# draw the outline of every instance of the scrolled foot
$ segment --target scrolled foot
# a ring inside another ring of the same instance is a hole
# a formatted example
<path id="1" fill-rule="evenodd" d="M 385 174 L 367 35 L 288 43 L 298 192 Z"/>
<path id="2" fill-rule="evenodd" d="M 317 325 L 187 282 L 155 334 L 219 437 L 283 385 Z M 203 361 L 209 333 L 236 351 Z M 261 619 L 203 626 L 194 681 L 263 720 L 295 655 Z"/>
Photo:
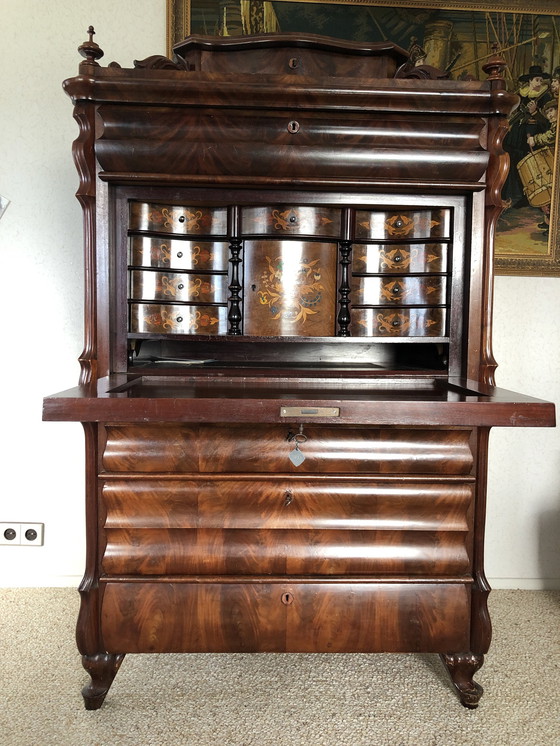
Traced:
<path id="1" fill-rule="evenodd" d="M 86 655 L 82 656 L 82 665 L 91 677 L 91 682 L 82 689 L 82 695 L 84 699 L 85 708 L 88 710 L 95 710 L 100 708 L 124 658 L 124 654 L 116 654 L 100 653 L 95 655 Z"/>
<path id="2" fill-rule="evenodd" d="M 441 657 L 449 672 L 454 686 L 459 696 L 461 702 L 467 709 L 476 709 L 483 692 L 483 688 L 476 682 L 473 679 L 474 674 L 480 669 L 484 661 L 484 655 L 469 653 L 449 654 L 442 654 Z"/>

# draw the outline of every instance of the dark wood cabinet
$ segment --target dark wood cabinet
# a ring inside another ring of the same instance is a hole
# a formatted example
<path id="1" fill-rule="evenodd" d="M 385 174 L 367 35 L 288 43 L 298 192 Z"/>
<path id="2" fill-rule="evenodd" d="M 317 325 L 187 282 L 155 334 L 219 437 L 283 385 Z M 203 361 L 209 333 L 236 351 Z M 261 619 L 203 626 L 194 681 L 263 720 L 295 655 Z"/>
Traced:
<path id="1" fill-rule="evenodd" d="M 65 82 L 80 129 L 74 148 L 84 215 L 85 269 L 85 342 L 79 386 L 44 399 L 44 419 L 83 422 L 86 442 L 87 557 L 76 640 L 92 682 L 83 691 L 87 708 L 100 707 L 125 654 L 137 652 L 439 652 L 464 705 L 476 708 L 482 691 L 473 679 L 492 638 L 483 561 L 488 433 L 493 426 L 553 426 L 552 404 L 495 388 L 491 340 L 492 296 L 492 239 L 508 162 L 500 146 L 514 98 L 505 91 L 499 57 L 487 61 L 488 80 L 451 82 L 432 69 L 408 65 L 406 52 L 391 44 L 364 45 L 323 38 L 280 34 L 236 39 L 190 37 L 176 47 L 174 60 L 153 56 L 129 69 L 97 63 L 103 52 L 90 40 L 82 45 L 80 75 Z"/>

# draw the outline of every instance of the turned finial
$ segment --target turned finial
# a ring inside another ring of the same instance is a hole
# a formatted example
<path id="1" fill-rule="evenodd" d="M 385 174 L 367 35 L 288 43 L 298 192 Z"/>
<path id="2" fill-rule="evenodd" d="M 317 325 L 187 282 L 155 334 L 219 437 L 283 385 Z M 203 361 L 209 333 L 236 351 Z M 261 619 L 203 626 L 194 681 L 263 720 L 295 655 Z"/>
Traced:
<path id="1" fill-rule="evenodd" d="M 93 41 L 93 36 L 95 33 L 94 27 L 90 25 L 87 32 L 89 36 L 89 40 L 83 43 L 78 49 L 80 55 L 84 57 L 89 64 L 98 65 L 96 60 L 104 56 L 104 53 L 97 43 Z"/>
<path id="2" fill-rule="evenodd" d="M 492 54 L 482 67 L 483 71 L 488 75 L 488 80 L 504 80 L 503 73 L 507 67 L 507 63 L 499 53 L 499 46 L 497 42 L 492 43 Z"/>

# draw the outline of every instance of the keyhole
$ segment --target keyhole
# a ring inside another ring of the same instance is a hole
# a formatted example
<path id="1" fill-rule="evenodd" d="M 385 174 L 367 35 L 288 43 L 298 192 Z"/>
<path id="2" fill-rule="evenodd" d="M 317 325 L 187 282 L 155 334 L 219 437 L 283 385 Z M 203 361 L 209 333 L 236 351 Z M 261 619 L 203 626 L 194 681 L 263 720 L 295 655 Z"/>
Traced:
<path id="1" fill-rule="evenodd" d="M 296 69 L 299 65 L 299 62 L 298 58 L 290 58 L 289 63 L 288 63 L 290 68 L 292 69 Z"/>
<path id="2" fill-rule="evenodd" d="M 300 131 L 300 125 L 298 121 L 293 120 L 291 121 L 290 121 L 287 128 L 290 133 L 294 134 Z"/>
<path id="3" fill-rule="evenodd" d="M 283 594 L 282 593 L 281 600 L 284 605 L 290 605 L 293 603 L 294 599 L 293 595 L 291 593 L 287 592 Z"/>
<path id="4" fill-rule="evenodd" d="M 286 490 L 285 494 L 285 498 L 284 502 L 285 506 L 289 506 L 293 501 L 293 494 L 290 490 Z"/>

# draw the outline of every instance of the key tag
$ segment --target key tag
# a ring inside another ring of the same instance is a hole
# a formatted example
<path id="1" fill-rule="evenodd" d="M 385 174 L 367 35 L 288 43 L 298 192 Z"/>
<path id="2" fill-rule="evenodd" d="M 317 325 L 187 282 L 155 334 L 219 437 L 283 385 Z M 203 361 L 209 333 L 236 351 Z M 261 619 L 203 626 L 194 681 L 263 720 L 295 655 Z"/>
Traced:
<path id="1" fill-rule="evenodd" d="M 295 447 L 289 454 L 289 458 L 292 463 L 295 467 L 299 467 L 305 460 L 305 455 L 300 451 L 299 447 L 300 443 L 306 442 L 307 438 L 303 433 L 303 425 L 301 425 L 299 433 L 289 439 L 295 441 Z"/>

